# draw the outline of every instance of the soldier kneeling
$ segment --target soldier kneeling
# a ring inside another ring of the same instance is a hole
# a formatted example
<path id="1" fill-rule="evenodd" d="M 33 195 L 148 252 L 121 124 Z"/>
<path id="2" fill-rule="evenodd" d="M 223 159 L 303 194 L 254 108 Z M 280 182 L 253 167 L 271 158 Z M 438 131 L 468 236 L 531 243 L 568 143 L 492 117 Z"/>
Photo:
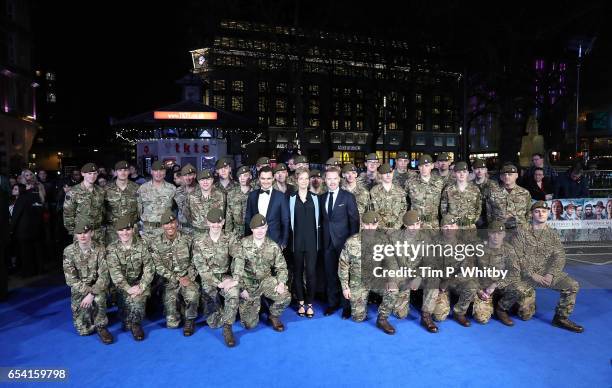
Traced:
<path id="1" fill-rule="evenodd" d="M 96 331 L 104 344 L 109 344 L 113 342 L 113 337 L 107 329 L 108 321 L 106 313 L 106 304 L 107 290 L 109 283 L 109 275 L 106 263 L 104 247 L 92 241 L 93 233 L 91 226 L 84 222 L 77 222 L 74 231 L 76 241 L 64 249 L 63 268 L 67 284 L 71 289 L 71 310 L 74 325 L 80 335 L 89 335 Z"/>

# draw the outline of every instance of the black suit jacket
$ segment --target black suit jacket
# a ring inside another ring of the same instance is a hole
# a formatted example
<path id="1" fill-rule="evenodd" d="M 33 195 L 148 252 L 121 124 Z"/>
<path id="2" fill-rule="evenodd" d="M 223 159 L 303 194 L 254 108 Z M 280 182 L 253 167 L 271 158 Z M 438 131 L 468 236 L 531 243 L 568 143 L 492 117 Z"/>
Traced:
<path id="1" fill-rule="evenodd" d="M 343 189 L 339 189 L 332 211 L 331 217 L 329 216 L 327 207 L 328 193 L 319 195 L 319 200 L 320 206 L 323 246 L 324 249 L 331 245 L 338 250 L 342 249 L 348 237 L 359 232 L 359 215 L 356 200 L 353 194 Z"/>
<path id="2" fill-rule="evenodd" d="M 266 216 L 266 220 L 268 227 L 267 236 L 278 244 L 284 247 L 288 246 L 288 241 L 290 225 L 290 219 L 287 195 L 275 189 L 271 189 L 271 196 Z M 252 234 L 249 224 L 253 216 L 259 213 L 258 208 L 259 190 L 250 191 L 247 201 L 247 206 L 245 214 L 245 235 Z"/>
<path id="3" fill-rule="evenodd" d="M 14 239 L 23 241 L 38 240 L 42 235 L 42 227 L 43 223 L 42 214 L 42 206 L 36 202 L 39 201 L 38 194 L 27 191 L 19 195 L 13 209 L 13 211 L 10 222 L 10 232 Z"/>

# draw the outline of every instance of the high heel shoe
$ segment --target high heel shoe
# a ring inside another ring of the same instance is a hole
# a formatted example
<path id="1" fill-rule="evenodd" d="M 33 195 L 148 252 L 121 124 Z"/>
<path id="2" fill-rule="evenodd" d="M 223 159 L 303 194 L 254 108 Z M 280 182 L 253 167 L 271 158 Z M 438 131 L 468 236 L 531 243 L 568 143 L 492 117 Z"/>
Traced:
<path id="1" fill-rule="evenodd" d="M 314 316 L 314 312 L 313 305 L 311 304 L 306 305 L 308 306 L 306 310 L 306 317 L 308 318 L 312 318 Z"/>
<path id="2" fill-rule="evenodd" d="M 301 317 L 304 317 L 306 315 L 305 312 L 305 306 L 303 302 L 302 302 L 298 304 L 300 305 L 299 306 L 297 311 L 297 315 Z"/>

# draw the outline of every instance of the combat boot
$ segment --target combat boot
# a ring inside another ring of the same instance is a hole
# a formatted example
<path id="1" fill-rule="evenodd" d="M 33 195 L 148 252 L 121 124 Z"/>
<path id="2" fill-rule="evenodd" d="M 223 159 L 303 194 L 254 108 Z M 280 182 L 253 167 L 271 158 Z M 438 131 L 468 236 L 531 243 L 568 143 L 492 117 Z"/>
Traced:
<path id="1" fill-rule="evenodd" d="M 275 317 L 271 315 L 269 317 L 269 321 L 275 331 L 281 332 L 284 331 L 285 328 L 283 324 L 278 317 Z"/>
<path id="2" fill-rule="evenodd" d="M 496 313 L 497 317 L 501 323 L 507 326 L 513 326 L 514 324 L 513 320 L 509 316 L 508 312 L 498 307 L 496 310 Z"/>
<path id="3" fill-rule="evenodd" d="M 394 327 L 390 324 L 386 318 L 383 318 L 379 316 L 377 319 L 376 326 L 381 329 L 384 333 L 391 335 L 395 334 L 396 331 Z"/>
<path id="4" fill-rule="evenodd" d="M 144 332 L 140 324 L 136 323 L 135 323 L 131 325 L 131 330 L 133 337 L 136 341 L 142 341 L 144 338 Z"/>
<path id="5" fill-rule="evenodd" d="M 192 319 L 187 319 L 185 322 L 184 326 L 183 331 L 184 336 L 188 337 L 192 335 L 194 335 L 193 334 L 195 330 L 195 321 Z"/>
<path id="6" fill-rule="evenodd" d="M 420 323 L 428 332 L 432 333 L 436 333 L 438 332 L 438 328 L 435 324 L 432 319 L 431 313 L 427 313 L 423 312 L 421 316 L 421 319 Z"/>
<path id="7" fill-rule="evenodd" d="M 553 319 L 552 324 L 554 326 L 578 333 L 582 333 L 585 329 L 583 327 L 575 323 L 567 318 L 564 318 L 556 314 Z"/>
<path id="8" fill-rule="evenodd" d="M 235 345 L 235 341 L 232 329 L 232 326 L 227 324 L 223 326 L 223 337 L 225 342 L 228 347 L 234 347 Z"/>
<path id="9" fill-rule="evenodd" d="M 465 327 L 470 327 L 471 325 L 470 321 L 468 320 L 464 314 L 459 314 L 453 313 L 453 317 L 455 321 L 456 321 L 461 325 Z"/>
<path id="10" fill-rule="evenodd" d="M 100 338 L 104 344 L 110 344 L 113 342 L 113 338 L 112 334 L 108 331 L 106 327 L 100 327 L 102 328 L 97 328 L 96 330 Z"/>

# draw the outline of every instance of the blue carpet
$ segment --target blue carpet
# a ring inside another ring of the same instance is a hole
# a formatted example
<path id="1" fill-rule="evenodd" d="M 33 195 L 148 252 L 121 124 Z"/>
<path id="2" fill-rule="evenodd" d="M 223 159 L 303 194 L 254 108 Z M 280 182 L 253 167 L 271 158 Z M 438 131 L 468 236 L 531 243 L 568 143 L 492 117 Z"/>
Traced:
<path id="1" fill-rule="evenodd" d="M 247 331 L 235 323 L 238 346 L 233 349 L 225 348 L 220 330 L 214 330 L 200 324 L 193 338 L 184 338 L 181 330 L 166 330 L 161 319 L 145 322 L 147 340 L 137 344 L 128 332 L 122 332 L 115 316 L 111 328 L 117 343 L 104 347 L 96 336 L 78 337 L 71 322 L 67 287 L 23 288 L 14 292 L 9 301 L 0 305 L 0 366 L 29 367 L 61 367 L 69 369 L 70 382 L 58 386 L 96 387 L 151 386 L 216 386 L 229 387 L 274 386 L 430 386 L 434 384 L 445 386 L 535 386 L 612 387 L 612 290 L 581 290 L 573 319 L 586 327 L 585 334 L 575 334 L 550 326 L 558 294 L 548 290 L 538 290 L 538 312 L 530 322 L 517 321 L 515 327 L 508 329 L 495 320 L 484 326 L 475 324 L 470 328 L 463 328 L 453 321 L 441 322 L 439 334 L 428 334 L 418 324 L 418 312 L 412 308 L 409 319 L 401 321 L 391 318 L 398 331 L 395 336 L 387 336 L 376 328 L 374 306 L 370 306 L 369 320 L 360 324 L 340 319 L 339 313 L 331 317 L 323 317 L 322 306 L 317 306 L 315 319 L 298 318 L 292 310 L 287 310 L 283 317 L 287 330 L 283 333 L 274 332 L 268 325 L 261 323 L 255 330 Z"/>

